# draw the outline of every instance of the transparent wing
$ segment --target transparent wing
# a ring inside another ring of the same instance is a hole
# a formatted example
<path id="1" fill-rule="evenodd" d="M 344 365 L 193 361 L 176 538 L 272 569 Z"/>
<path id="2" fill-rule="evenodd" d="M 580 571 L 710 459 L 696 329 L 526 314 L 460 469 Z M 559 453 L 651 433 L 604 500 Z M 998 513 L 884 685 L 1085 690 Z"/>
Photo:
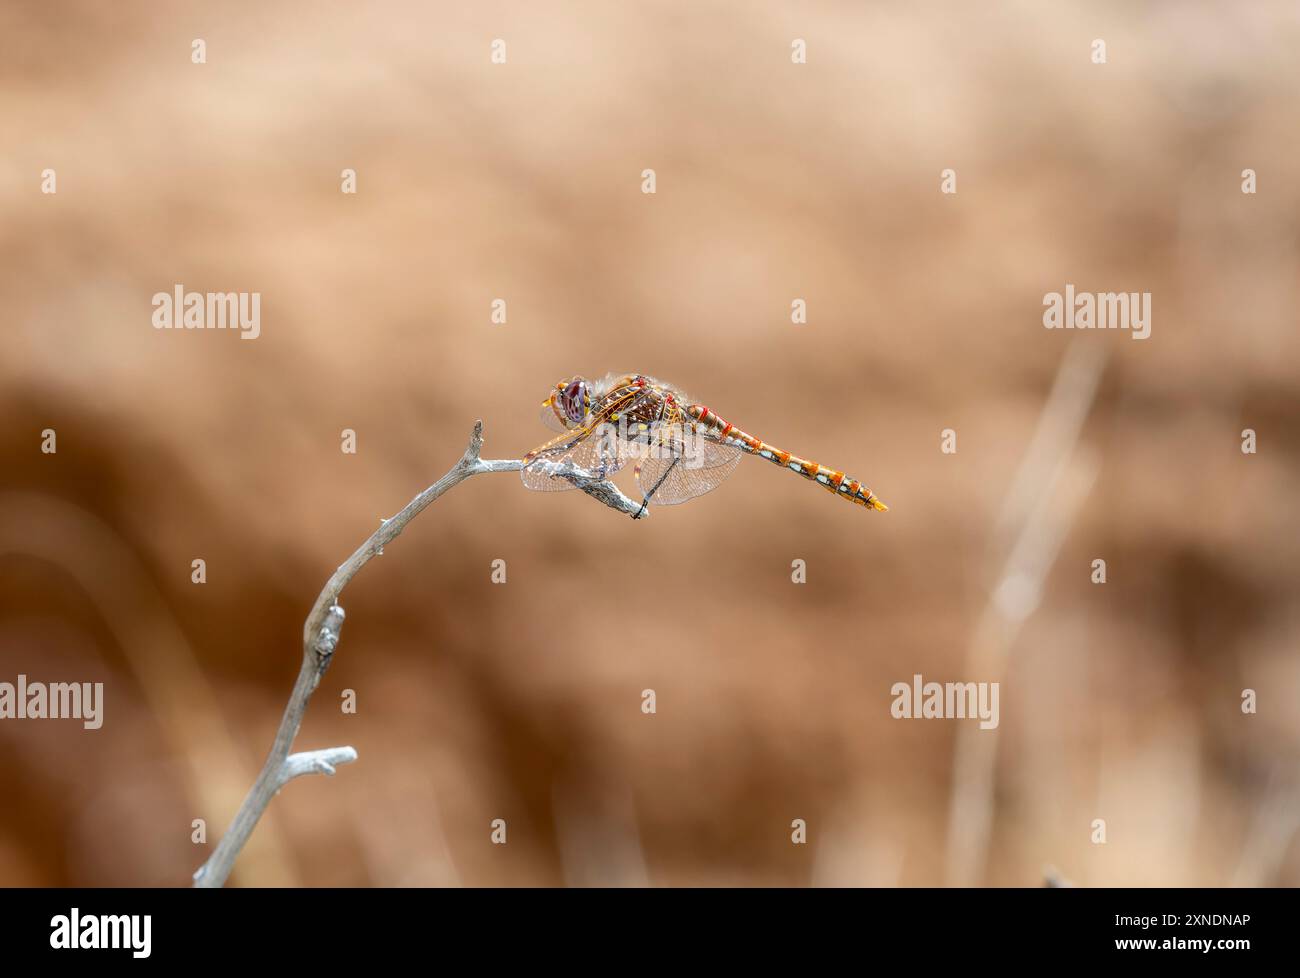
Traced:
<path id="1" fill-rule="evenodd" d="M 531 451 L 525 458 L 521 478 L 526 488 L 542 491 L 560 491 L 576 488 L 571 481 L 557 474 L 557 470 L 574 467 L 595 478 L 610 478 L 636 456 L 638 449 L 620 437 L 620 428 L 609 421 L 610 417 L 622 411 L 633 410 L 647 395 L 637 393 L 615 398 L 605 404 L 580 428 L 572 429 Z"/>
<path id="2" fill-rule="evenodd" d="M 583 429 L 568 433 L 540 447 L 529 454 L 521 471 L 521 478 L 526 488 L 542 491 L 560 491 L 576 488 L 572 482 L 555 473 L 559 470 L 576 467 L 594 478 L 609 478 L 628 462 L 627 446 L 616 438 L 609 438 L 601 431 Z"/>
<path id="3" fill-rule="evenodd" d="M 740 449 L 704 439 L 689 427 L 667 428 L 638 461 L 636 472 L 638 485 L 645 495 L 650 495 L 650 504 L 675 505 L 704 494 L 717 487 L 734 469 L 743 453 Z"/>

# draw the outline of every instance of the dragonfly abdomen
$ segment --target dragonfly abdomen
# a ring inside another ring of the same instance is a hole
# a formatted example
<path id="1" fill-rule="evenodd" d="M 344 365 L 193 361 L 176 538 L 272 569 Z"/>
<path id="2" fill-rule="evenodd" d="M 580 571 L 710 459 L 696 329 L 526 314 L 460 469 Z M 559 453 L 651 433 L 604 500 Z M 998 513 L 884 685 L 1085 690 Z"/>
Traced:
<path id="1" fill-rule="evenodd" d="M 686 413 L 710 435 L 725 444 L 732 445 L 747 453 L 767 460 L 817 483 L 830 492 L 849 501 L 882 512 L 888 509 L 865 485 L 842 472 L 799 457 L 768 444 L 735 427 L 703 405 L 690 405 Z"/>

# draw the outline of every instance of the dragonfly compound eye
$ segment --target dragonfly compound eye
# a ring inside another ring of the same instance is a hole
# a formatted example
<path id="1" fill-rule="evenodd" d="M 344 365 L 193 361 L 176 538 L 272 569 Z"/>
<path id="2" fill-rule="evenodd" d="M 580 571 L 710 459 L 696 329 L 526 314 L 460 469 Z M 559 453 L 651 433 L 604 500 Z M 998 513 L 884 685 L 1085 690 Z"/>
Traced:
<path id="1" fill-rule="evenodd" d="M 560 404 L 565 416 L 570 422 L 577 424 L 583 421 L 587 412 L 587 393 L 585 383 L 581 380 L 572 380 L 560 395 Z"/>

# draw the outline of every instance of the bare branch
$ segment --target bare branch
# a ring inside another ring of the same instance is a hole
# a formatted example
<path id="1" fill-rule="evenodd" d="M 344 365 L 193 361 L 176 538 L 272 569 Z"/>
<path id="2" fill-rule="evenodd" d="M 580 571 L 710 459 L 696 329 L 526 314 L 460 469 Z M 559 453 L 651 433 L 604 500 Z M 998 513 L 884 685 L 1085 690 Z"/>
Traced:
<path id="1" fill-rule="evenodd" d="M 335 766 L 352 762 L 357 759 L 357 752 L 351 747 L 338 747 L 321 750 L 295 753 L 286 759 L 281 771 L 280 786 L 297 777 L 308 774 L 317 773 L 332 777 L 335 773 Z"/>
<path id="2" fill-rule="evenodd" d="M 518 471 L 524 466 L 522 460 L 481 460 L 480 455 L 483 443 L 482 421 L 476 421 L 465 453 L 446 475 L 414 497 L 397 515 L 381 522 L 380 527 L 334 572 L 319 595 L 304 624 L 302 664 L 267 760 L 227 831 L 203 866 L 194 875 L 195 887 L 220 887 L 225 883 L 238 856 L 274 795 L 290 780 L 307 773 L 333 774 L 335 765 L 353 762 L 358 755 L 352 747 L 339 747 L 290 755 L 289 751 L 301 725 L 305 709 L 335 653 L 345 615 L 337 597 L 364 565 L 402 532 L 406 525 L 442 494 L 472 476 L 486 473 Z M 570 464 L 540 463 L 548 465 L 550 474 L 567 480 L 588 495 L 615 510 L 636 518 L 641 507 L 609 482 Z"/>

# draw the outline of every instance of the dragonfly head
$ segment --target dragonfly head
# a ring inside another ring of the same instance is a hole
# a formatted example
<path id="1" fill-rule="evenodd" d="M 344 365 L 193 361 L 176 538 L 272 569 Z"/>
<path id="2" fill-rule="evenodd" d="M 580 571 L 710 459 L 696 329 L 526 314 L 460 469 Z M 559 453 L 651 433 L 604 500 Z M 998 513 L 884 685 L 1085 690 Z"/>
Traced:
<path id="1" fill-rule="evenodd" d="M 582 424 L 590 410 L 590 388 L 586 380 L 579 377 L 559 382 L 544 405 L 550 406 L 556 416 L 565 427 L 574 427 Z"/>

